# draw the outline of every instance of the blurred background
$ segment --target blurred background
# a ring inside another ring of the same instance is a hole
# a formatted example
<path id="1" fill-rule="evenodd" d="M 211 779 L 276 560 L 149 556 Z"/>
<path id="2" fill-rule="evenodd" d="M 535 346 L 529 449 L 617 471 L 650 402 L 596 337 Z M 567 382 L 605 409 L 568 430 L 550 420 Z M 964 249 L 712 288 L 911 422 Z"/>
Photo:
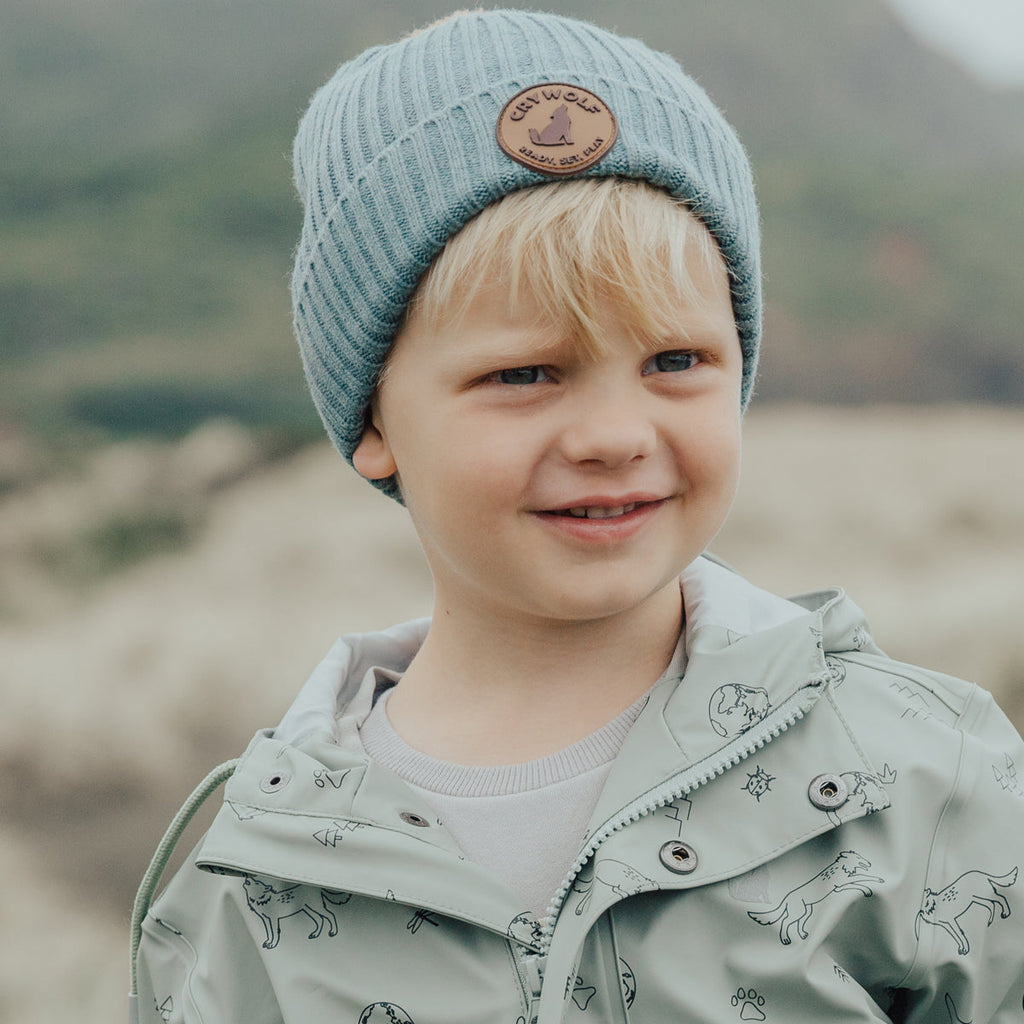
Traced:
<path id="1" fill-rule="evenodd" d="M 9 941 L 0 964 L 0 1022 L 105 1021 L 123 1019 L 130 898 L 166 822 L 208 767 L 237 753 L 256 727 L 272 725 L 335 636 L 428 612 L 430 583 L 403 511 L 362 483 L 327 447 L 306 392 L 290 326 L 287 280 L 301 213 L 289 179 L 291 134 L 309 96 L 341 60 L 449 12 L 450 3 L 322 0 L 6 0 L 0 18 L 4 97 L 0 112 L 0 626 L 0 867 L 8 881 L 3 917 Z M 702 82 L 743 136 L 755 167 L 764 220 L 767 317 L 761 385 L 748 421 L 745 477 L 733 516 L 714 548 L 763 587 L 789 593 L 840 583 L 862 604 L 890 654 L 975 679 L 994 691 L 1017 725 L 1024 725 L 1024 639 L 1020 628 L 1024 543 L 1024 18 L 1015 0 L 716 0 L 551 2 L 535 6 L 583 16 L 671 51 Z"/>

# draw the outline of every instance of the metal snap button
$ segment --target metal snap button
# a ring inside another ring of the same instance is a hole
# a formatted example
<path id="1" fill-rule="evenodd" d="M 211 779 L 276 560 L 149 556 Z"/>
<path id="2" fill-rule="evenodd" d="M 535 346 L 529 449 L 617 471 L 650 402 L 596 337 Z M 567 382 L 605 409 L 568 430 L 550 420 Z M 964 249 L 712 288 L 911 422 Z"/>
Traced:
<path id="1" fill-rule="evenodd" d="M 260 789 L 265 793 L 271 794 L 276 792 L 288 785 L 291 780 L 291 774 L 286 771 L 279 771 L 273 773 L 262 780 L 260 784 Z"/>
<path id="2" fill-rule="evenodd" d="M 660 848 L 659 855 L 662 864 L 671 871 L 678 874 L 688 874 L 694 871 L 698 864 L 698 856 L 692 847 L 685 843 L 677 840 L 664 843 Z"/>
<path id="3" fill-rule="evenodd" d="M 429 827 L 429 821 L 420 815 L 413 812 L 404 811 L 399 814 L 402 821 L 417 827 Z"/>
<path id="4" fill-rule="evenodd" d="M 826 773 L 813 778 L 808 790 L 808 796 L 812 804 L 816 807 L 823 810 L 834 810 L 847 802 L 849 795 L 848 788 L 844 780 L 838 774 Z"/>

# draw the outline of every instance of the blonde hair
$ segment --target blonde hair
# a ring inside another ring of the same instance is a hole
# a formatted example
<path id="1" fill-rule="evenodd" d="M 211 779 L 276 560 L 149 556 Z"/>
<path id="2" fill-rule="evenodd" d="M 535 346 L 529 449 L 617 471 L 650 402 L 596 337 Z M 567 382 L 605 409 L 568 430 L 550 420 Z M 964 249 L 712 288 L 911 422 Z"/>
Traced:
<path id="1" fill-rule="evenodd" d="M 726 264 L 712 236 L 683 203 L 645 182 L 610 177 L 549 183 L 509 193 L 474 217 L 448 241 L 417 286 L 406 315 L 417 311 L 433 329 L 461 320 L 479 290 L 498 281 L 508 285 L 510 314 L 526 294 L 537 306 L 540 318 L 592 355 L 605 349 L 606 306 L 611 305 L 638 345 L 678 333 L 679 301 L 701 302 L 686 261 L 696 255 L 709 268 Z"/>

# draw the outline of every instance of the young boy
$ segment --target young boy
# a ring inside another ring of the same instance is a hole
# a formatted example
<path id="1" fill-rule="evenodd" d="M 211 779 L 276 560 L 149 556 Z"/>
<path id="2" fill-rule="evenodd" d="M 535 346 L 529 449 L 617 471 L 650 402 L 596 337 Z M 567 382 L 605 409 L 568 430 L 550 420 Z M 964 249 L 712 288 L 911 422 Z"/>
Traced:
<path id="1" fill-rule="evenodd" d="M 1022 1021 L 1024 1013 L 1024 809 L 1024 745 L 984 691 L 946 676 L 889 661 L 874 644 L 858 609 L 838 590 L 783 601 L 702 555 L 727 516 L 739 473 L 741 415 L 751 394 L 760 330 L 758 223 L 749 169 L 737 139 L 707 98 L 671 59 L 587 24 L 536 12 L 466 12 L 345 64 L 313 100 L 296 138 L 296 179 L 307 210 L 293 278 L 294 317 L 312 393 L 334 442 L 361 474 L 407 506 L 435 578 L 434 618 L 338 642 L 275 730 L 258 734 L 243 757 L 208 778 L 172 828 L 140 892 L 133 960 L 135 1021 L 470 1024 L 709 1021 Z M 167 853 L 196 804 L 230 774 L 223 808 L 188 864 L 148 910 Z"/>

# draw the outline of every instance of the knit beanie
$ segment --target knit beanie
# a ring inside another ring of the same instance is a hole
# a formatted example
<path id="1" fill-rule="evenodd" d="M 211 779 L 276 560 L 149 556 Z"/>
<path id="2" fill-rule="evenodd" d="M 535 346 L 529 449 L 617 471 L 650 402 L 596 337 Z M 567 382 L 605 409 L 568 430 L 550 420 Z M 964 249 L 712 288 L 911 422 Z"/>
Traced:
<path id="1" fill-rule="evenodd" d="M 333 443 L 349 461 L 362 436 L 367 408 L 380 370 L 416 284 L 449 238 L 477 213 L 509 192 L 570 176 L 615 176 L 649 182 L 685 202 L 715 238 L 729 268 L 734 312 L 743 355 L 742 406 L 746 407 L 754 380 L 761 329 L 759 222 L 750 168 L 738 138 L 705 93 L 671 57 L 582 21 L 534 11 L 497 10 L 462 13 L 390 45 L 373 47 L 342 66 L 314 96 L 300 124 L 294 145 L 295 181 L 306 211 L 292 279 L 294 324 L 311 393 Z M 399 497 L 393 479 L 375 482 L 388 494 Z"/>

